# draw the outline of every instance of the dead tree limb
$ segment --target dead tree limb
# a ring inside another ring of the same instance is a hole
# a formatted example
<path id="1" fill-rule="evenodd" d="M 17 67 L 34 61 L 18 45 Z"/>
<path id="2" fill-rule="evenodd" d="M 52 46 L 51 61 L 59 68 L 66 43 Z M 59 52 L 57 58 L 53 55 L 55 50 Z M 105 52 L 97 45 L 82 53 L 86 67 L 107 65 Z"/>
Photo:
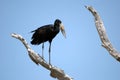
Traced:
<path id="1" fill-rule="evenodd" d="M 28 54 L 32 61 L 36 63 L 37 65 L 41 65 L 42 66 L 50 71 L 50 76 L 54 78 L 57 78 L 59 80 L 74 80 L 66 74 L 65 75 L 64 71 L 59 68 L 49 64 L 38 54 L 32 50 L 30 46 L 29 46 L 27 42 L 21 35 L 13 33 L 12 36 L 13 37 L 20 40 L 24 45 L 26 48 L 28 52 Z"/>
<path id="2" fill-rule="evenodd" d="M 106 49 L 110 54 L 111 55 L 117 60 L 120 61 L 120 54 L 112 45 L 107 36 L 103 22 L 98 13 L 92 6 L 85 6 L 93 15 L 95 19 L 95 23 L 96 27 L 97 30 L 102 43 L 102 45 L 105 49 L 106 47 Z"/>

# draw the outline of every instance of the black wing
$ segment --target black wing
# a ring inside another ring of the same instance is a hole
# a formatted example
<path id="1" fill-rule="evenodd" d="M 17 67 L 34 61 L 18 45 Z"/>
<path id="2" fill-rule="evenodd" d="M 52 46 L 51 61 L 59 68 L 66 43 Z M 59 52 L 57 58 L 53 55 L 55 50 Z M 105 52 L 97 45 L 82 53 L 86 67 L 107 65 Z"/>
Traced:
<path id="1" fill-rule="evenodd" d="M 50 24 L 51 25 L 46 25 L 39 28 L 33 31 L 30 31 L 35 33 L 33 34 L 31 44 L 38 45 L 42 43 L 43 42 L 48 41 L 50 37 L 49 37 L 52 32 L 53 32 L 53 28 L 54 26 Z"/>

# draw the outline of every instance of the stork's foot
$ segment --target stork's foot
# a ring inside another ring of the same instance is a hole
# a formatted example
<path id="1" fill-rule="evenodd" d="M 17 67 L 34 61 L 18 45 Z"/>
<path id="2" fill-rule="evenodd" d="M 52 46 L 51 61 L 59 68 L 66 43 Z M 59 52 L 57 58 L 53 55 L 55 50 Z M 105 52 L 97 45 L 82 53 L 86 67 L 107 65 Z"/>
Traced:
<path id="1" fill-rule="evenodd" d="M 50 61 L 49 64 L 50 65 L 51 65 Z"/>
<path id="2" fill-rule="evenodd" d="M 44 60 L 44 57 L 41 58 Z"/>
<path id="3" fill-rule="evenodd" d="M 41 57 L 39 53 L 38 56 L 39 54 L 39 58 L 40 56 L 44 61 L 44 57 L 43 56 Z"/>

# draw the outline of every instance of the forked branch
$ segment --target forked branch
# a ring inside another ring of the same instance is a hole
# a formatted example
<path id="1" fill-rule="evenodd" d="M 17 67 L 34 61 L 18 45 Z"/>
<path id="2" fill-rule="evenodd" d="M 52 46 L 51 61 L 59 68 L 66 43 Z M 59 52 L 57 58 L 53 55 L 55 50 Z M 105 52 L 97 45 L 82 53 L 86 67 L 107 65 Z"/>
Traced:
<path id="1" fill-rule="evenodd" d="M 107 36 L 103 22 L 100 17 L 97 11 L 91 6 L 85 6 L 93 15 L 95 19 L 95 23 L 96 27 L 97 30 L 102 43 L 102 46 L 107 49 L 107 50 L 110 54 L 111 55 L 117 60 L 120 61 L 120 54 L 112 45 Z"/>
<path id="2" fill-rule="evenodd" d="M 40 55 L 33 51 L 26 41 L 21 35 L 13 33 L 12 36 L 13 37 L 20 40 L 24 45 L 26 48 L 28 52 L 28 54 L 32 61 L 38 65 L 40 65 L 49 70 L 50 70 L 50 76 L 54 78 L 57 78 L 59 80 L 74 80 L 66 74 L 65 75 L 64 71 L 59 68 L 49 64 L 43 59 Z"/>

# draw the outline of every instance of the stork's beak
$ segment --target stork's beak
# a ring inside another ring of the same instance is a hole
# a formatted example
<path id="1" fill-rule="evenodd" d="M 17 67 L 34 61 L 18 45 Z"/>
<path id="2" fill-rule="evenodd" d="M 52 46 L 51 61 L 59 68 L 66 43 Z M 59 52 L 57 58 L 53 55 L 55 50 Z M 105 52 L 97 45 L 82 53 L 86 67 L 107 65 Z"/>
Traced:
<path id="1" fill-rule="evenodd" d="M 65 38 L 66 38 L 66 34 L 63 24 L 60 24 L 60 28 L 62 33 Z"/>

